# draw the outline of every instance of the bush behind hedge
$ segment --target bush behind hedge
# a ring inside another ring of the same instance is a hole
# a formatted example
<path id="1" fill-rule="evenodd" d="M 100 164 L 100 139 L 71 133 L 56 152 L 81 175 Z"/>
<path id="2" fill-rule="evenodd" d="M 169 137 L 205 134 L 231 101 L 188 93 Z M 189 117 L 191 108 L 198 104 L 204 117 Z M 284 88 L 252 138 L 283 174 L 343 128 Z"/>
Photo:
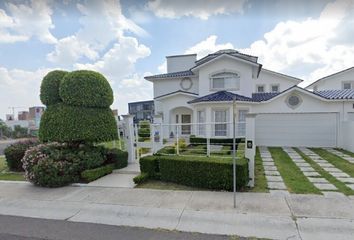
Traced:
<path id="1" fill-rule="evenodd" d="M 149 178 L 156 179 L 160 178 L 162 181 L 171 182 L 188 186 L 220 190 L 224 190 L 231 191 L 233 188 L 233 165 L 231 159 L 217 158 L 218 157 L 209 158 L 205 157 L 201 158 L 193 156 L 148 156 L 140 159 L 140 164 L 141 172 L 148 174 Z M 237 189 L 241 189 L 247 185 L 248 181 L 248 163 L 246 159 L 237 159 Z"/>
<path id="2" fill-rule="evenodd" d="M 114 168 L 114 164 L 111 164 L 88 170 L 83 171 L 81 174 L 81 178 L 86 182 L 91 182 L 108 174 L 112 173 L 112 172 Z"/>
<path id="3" fill-rule="evenodd" d="M 22 163 L 21 161 L 25 154 L 26 150 L 38 144 L 38 141 L 34 139 L 29 139 L 31 140 L 20 141 L 13 144 L 12 144 L 4 149 L 4 154 L 6 159 L 7 165 L 11 171 L 23 171 Z"/>
<path id="4" fill-rule="evenodd" d="M 114 164 L 115 166 L 115 168 L 120 169 L 128 166 L 128 152 L 117 149 L 107 149 L 106 152 L 106 164 Z"/>
<path id="5" fill-rule="evenodd" d="M 59 95 L 59 89 L 61 81 L 68 72 L 64 71 L 57 70 L 49 72 L 44 78 L 43 78 L 40 89 L 40 99 L 43 104 L 47 106 L 55 104 L 62 102 L 62 101 Z"/>
<path id="6" fill-rule="evenodd" d="M 113 91 L 109 83 L 105 77 L 101 74 L 97 72 L 93 71 L 85 70 L 78 70 L 66 74 L 62 81 L 60 85 L 59 93 L 61 98 L 67 105 L 87 107 L 104 108 L 109 108 L 113 101 Z"/>
<path id="7" fill-rule="evenodd" d="M 45 111 L 40 122 L 39 137 L 41 141 L 46 142 L 52 141 L 63 142 L 72 142 L 76 141 L 83 142 L 102 142 L 114 140 L 118 138 L 117 124 L 110 108 L 85 108 L 72 106 L 68 106 L 63 103 L 59 103 L 48 107 Z"/>

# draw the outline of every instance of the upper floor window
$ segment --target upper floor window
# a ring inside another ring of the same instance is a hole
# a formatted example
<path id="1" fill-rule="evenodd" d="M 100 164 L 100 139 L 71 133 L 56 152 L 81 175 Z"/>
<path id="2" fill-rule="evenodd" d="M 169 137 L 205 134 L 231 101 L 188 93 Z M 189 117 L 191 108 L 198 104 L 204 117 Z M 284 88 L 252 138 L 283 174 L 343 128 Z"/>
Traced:
<path id="1" fill-rule="evenodd" d="M 279 85 L 275 84 L 273 85 L 271 85 L 271 92 L 279 92 Z"/>
<path id="2" fill-rule="evenodd" d="M 343 89 L 354 89 L 354 82 L 343 82 Z"/>
<path id="3" fill-rule="evenodd" d="M 264 93 L 265 91 L 265 85 L 257 85 L 256 88 L 256 92 L 259 93 Z"/>
<path id="4" fill-rule="evenodd" d="M 225 89 L 232 90 L 237 90 L 239 89 L 240 81 L 240 77 L 238 74 L 230 72 L 221 72 L 223 73 L 218 73 L 211 76 L 211 88 L 215 90 L 227 90 Z"/>

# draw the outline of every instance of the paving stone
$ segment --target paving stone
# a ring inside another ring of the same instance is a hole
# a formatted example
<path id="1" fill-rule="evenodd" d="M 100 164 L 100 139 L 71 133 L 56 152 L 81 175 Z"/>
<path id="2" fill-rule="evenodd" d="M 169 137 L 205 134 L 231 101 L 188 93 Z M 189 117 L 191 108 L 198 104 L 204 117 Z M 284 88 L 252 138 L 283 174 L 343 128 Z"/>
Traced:
<path id="1" fill-rule="evenodd" d="M 268 182 L 283 182 L 283 180 L 281 176 L 270 176 L 266 175 L 266 178 Z"/>
<path id="2" fill-rule="evenodd" d="M 304 175 L 308 177 L 317 177 L 321 175 L 317 172 L 313 171 L 311 172 L 303 172 Z"/>
<path id="3" fill-rule="evenodd" d="M 266 170 L 264 171 L 266 176 L 280 176 L 280 173 L 277 171 L 272 171 Z"/>
<path id="4" fill-rule="evenodd" d="M 290 196 L 290 193 L 288 191 L 284 190 L 269 190 L 270 194 L 273 196 Z"/>
<path id="5" fill-rule="evenodd" d="M 263 166 L 275 166 L 274 162 L 263 162 Z"/>
<path id="6" fill-rule="evenodd" d="M 297 163 L 296 161 L 296 165 L 299 167 L 311 167 L 311 165 L 305 162 L 303 163 Z"/>
<path id="7" fill-rule="evenodd" d="M 324 197 L 329 198 L 346 198 L 346 194 L 345 196 L 343 193 L 331 191 L 325 192 L 327 191 L 322 191 L 322 192 L 324 196 Z"/>
<path id="8" fill-rule="evenodd" d="M 322 167 L 333 168 L 334 166 L 332 164 L 328 163 L 324 163 L 321 162 L 317 164 Z"/>
<path id="9" fill-rule="evenodd" d="M 271 189 L 282 190 L 286 190 L 286 187 L 284 183 L 282 182 L 268 182 L 268 188 Z"/>
<path id="10" fill-rule="evenodd" d="M 330 173 L 338 173 L 342 172 L 342 171 L 336 168 L 332 167 L 323 167 L 324 170 Z"/>
<path id="11" fill-rule="evenodd" d="M 353 190 L 354 190 L 354 184 L 347 184 L 347 186 Z"/>
<path id="12" fill-rule="evenodd" d="M 337 180 L 338 180 L 345 183 L 350 183 L 354 184 L 354 178 L 346 178 L 338 177 Z"/>
<path id="13" fill-rule="evenodd" d="M 347 178 L 351 177 L 347 174 L 342 172 L 333 172 L 329 174 L 331 174 L 331 175 L 337 178 L 340 178 L 338 177 L 343 178 Z"/>
<path id="14" fill-rule="evenodd" d="M 311 172 L 315 170 L 311 167 L 299 167 L 301 171 L 306 172 Z"/>
<path id="15" fill-rule="evenodd" d="M 262 158 L 262 161 L 265 162 L 273 162 L 275 161 L 271 158 Z"/>
<path id="16" fill-rule="evenodd" d="M 332 184 L 326 183 L 314 183 L 314 186 L 319 189 L 322 190 L 334 190 L 338 189 Z"/>
<path id="17" fill-rule="evenodd" d="M 277 167 L 273 166 L 264 166 L 264 170 L 275 171 L 277 171 Z"/>
<path id="18" fill-rule="evenodd" d="M 312 160 L 315 162 L 319 164 L 320 163 L 329 163 L 327 161 L 323 160 Z"/>
<path id="19" fill-rule="evenodd" d="M 328 183 L 328 181 L 324 178 L 318 178 L 308 177 L 309 181 L 313 183 Z"/>
<path id="20" fill-rule="evenodd" d="M 297 159 L 293 160 L 295 163 L 307 163 L 305 160 L 301 159 Z"/>

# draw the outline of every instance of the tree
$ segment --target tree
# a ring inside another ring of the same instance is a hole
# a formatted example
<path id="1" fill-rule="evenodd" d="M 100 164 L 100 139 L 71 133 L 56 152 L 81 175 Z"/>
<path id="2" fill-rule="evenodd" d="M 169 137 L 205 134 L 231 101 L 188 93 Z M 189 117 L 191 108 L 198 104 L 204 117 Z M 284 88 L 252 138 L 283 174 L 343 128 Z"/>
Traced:
<path id="1" fill-rule="evenodd" d="M 0 121 L 0 139 L 3 138 L 7 138 L 12 137 L 12 131 L 10 127 L 9 128 L 1 118 Z"/>
<path id="2" fill-rule="evenodd" d="M 105 77 L 97 72 L 85 70 L 81 70 L 68 73 L 61 71 L 54 71 L 47 74 L 42 81 L 41 90 L 41 100 L 47 107 L 41 119 L 39 134 L 40 140 L 44 142 L 54 141 L 61 142 L 82 143 L 86 142 L 90 143 L 114 140 L 118 138 L 117 124 L 110 106 L 113 102 L 113 91 Z"/>

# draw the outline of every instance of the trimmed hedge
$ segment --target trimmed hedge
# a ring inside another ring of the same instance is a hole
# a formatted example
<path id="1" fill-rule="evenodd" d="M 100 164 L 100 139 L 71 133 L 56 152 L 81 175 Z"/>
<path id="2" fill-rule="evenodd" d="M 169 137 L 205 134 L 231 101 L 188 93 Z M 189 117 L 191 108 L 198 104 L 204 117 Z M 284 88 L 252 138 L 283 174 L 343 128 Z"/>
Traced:
<path id="1" fill-rule="evenodd" d="M 140 184 L 145 182 L 149 179 L 149 175 L 146 173 L 141 173 L 141 174 L 133 178 L 134 183 L 136 184 Z"/>
<path id="2" fill-rule="evenodd" d="M 210 158 L 205 157 L 185 156 L 148 156 L 140 159 L 140 164 L 141 172 L 148 174 L 149 178 L 156 179 L 154 176 L 159 176 L 162 181 L 171 182 L 188 186 L 218 190 L 224 190 L 231 191 L 233 188 L 233 167 L 232 160 L 214 157 Z M 239 159 L 237 162 L 237 190 L 241 189 L 247 185 L 248 181 L 248 161 L 245 159 Z"/>
<path id="3" fill-rule="evenodd" d="M 24 169 L 23 170 L 21 159 L 24 157 L 26 150 L 38 144 L 38 141 L 33 139 L 34 140 L 29 140 L 17 142 L 12 144 L 4 149 L 4 154 L 6 159 L 7 165 L 11 171 L 23 171 Z"/>
<path id="4" fill-rule="evenodd" d="M 61 81 L 68 72 L 64 71 L 56 70 L 50 72 L 43 78 L 40 89 L 40 99 L 43 104 L 47 106 L 62 102 L 62 101 L 59 95 L 59 89 Z"/>
<path id="5" fill-rule="evenodd" d="M 104 166 L 93 169 L 83 171 L 81 174 L 81 178 L 86 182 L 90 182 L 102 177 L 108 174 L 112 173 L 112 172 L 114 168 L 114 164 L 111 164 Z"/>
<path id="6" fill-rule="evenodd" d="M 106 159 L 107 157 L 106 163 L 113 164 L 115 165 L 115 168 L 120 169 L 128 166 L 128 152 L 123 151 L 118 149 L 108 149 L 106 153 Z"/>
<path id="7" fill-rule="evenodd" d="M 113 91 L 109 83 L 105 77 L 101 74 L 97 72 L 86 70 L 80 70 L 71 72 L 65 75 L 60 85 L 59 94 L 64 103 L 68 105 L 86 107 L 104 108 L 108 108 L 113 102 Z"/>
<path id="8" fill-rule="evenodd" d="M 60 102 L 59 104 L 48 106 L 41 118 L 39 133 L 40 140 L 44 142 L 52 141 L 63 142 L 101 142 L 113 140 L 118 138 L 117 124 L 110 108 L 85 108 L 66 105 Z"/>

